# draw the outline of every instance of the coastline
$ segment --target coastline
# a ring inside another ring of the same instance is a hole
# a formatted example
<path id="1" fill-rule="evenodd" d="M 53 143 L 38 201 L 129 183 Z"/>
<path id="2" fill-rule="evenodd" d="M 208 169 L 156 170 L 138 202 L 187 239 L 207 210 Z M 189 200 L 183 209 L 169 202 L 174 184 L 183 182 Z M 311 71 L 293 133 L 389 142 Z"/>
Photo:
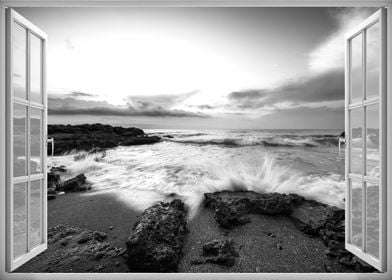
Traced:
<path id="1" fill-rule="evenodd" d="M 199 212 L 192 220 L 188 221 L 188 232 L 184 243 L 183 254 L 177 272 L 188 273 L 208 272 L 215 273 L 237 272 L 241 273 L 274 272 L 326 272 L 326 266 L 330 272 L 353 272 L 355 271 L 328 259 L 325 255 L 326 247 L 320 238 L 309 236 L 298 230 L 288 217 L 280 215 L 258 215 L 250 214 L 251 222 L 247 224 L 228 230 L 222 229 L 215 220 L 213 210 L 202 206 Z M 109 193 L 95 194 L 91 195 L 83 193 L 69 193 L 59 196 L 54 200 L 48 202 L 48 227 L 54 227 L 59 224 L 106 233 L 107 237 L 105 241 L 115 248 L 126 249 L 125 242 L 131 233 L 135 223 L 141 213 L 133 210 Z M 235 247 L 239 254 L 234 266 L 230 267 L 212 264 L 193 265 L 192 261 L 200 255 L 202 245 L 210 240 L 231 238 L 234 242 Z M 88 259 L 83 261 L 71 259 L 67 262 L 59 264 L 54 270 L 49 269 L 50 272 L 129 272 L 126 262 L 126 256 L 121 255 L 98 260 Z M 57 244 L 49 244 L 48 250 L 19 268 L 16 272 L 48 272 L 48 266 L 53 265 L 53 261 L 48 263 L 47 260 L 64 248 Z"/>

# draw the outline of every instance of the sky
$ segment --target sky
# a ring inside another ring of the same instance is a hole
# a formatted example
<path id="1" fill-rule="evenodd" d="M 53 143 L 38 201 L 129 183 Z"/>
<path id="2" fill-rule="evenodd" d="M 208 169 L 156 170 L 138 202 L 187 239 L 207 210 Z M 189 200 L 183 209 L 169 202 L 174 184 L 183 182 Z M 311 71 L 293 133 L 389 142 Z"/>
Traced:
<path id="1" fill-rule="evenodd" d="M 97 122 L 145 128 L 234 129 L 344 129 L 344 35 L 353 27 L 371 14 L 374 10 L 362 8 L 261 8 L 17 8 L 19 12 L 48 34 L 48 77 L 49 123 L 92 123 Z"/>

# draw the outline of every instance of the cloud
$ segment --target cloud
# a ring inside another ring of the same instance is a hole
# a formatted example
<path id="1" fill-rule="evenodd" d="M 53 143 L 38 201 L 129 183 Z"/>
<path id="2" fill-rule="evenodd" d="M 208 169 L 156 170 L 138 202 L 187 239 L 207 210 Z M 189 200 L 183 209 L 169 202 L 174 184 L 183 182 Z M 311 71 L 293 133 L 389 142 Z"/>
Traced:
<path id="1" fill-rule="evenodd" d="M 148 103 L 137 103 L 138 106 L 134 106 L 130 104 L 123 106 L 115 106 L 105 101 L 94 101 L 82 100 L 69 97 L 65 98 L 54 98 L 52 97 L 48 99 L 49 103 L 48 111 L 49 115 L 85 115 L 108 116 L 138 116 L 161 117 L 190 117 L 205 118 L 209 116 L 207 115 L 196 112 L 190 112 L 182 110 L 173 109 L 169 110 L 162 107 L 161 106 Z"/>
<path id="2" fill-rule="evenodd" d="M 68 94 L 68 96 L 79 97 L 97 97 L 98 95 L 88 93 L 76 91 L 74 91 L 70 94 Z"/>
<path id="3" fill-rule="evenodd" d="M 180 105 L 185 101 L 199 92 L 199 90 L 195 90 L 193 91 L 184 93 L 176 94 L 170 94 L 148 95 L 135 95 L 129 96 L 125 99 L 127 103 L 132 105 L 136 107 L 143 106 L 150 107 L 155 106 L 159 106 L 167 108 L 172 108 L 176 106 Z"/>
<path id="4" fill-rule="evenodd" d="M 310 53 L 308 67 L 315 72 L 323 72 L 338 69 L 342 69 L 344 66 L 344 54 L 345 50 L 344 45 L 346 34 L 353 28 L 369 16 L 375 11 L 375 8 L 343 8 L 341 9 L 337 9 L 331 10 L 331 14 L 336 20 L 338 24 L 338 29 L 330 36 Z"/>
<path id="5" fill-rule="evenodd" d="M 319 74 L 313 76 L 289 81 L 276 88 L 270 89 L 255 89 L 233 92 L 228 95 L 230 106 L 241 109 L 254 109 L 275 106 L 278 104 L 284 103 L 296 106 L 309 103 L 315 103 L 344 100 L 344 72 L 341 70 L 337 70 Z"/>

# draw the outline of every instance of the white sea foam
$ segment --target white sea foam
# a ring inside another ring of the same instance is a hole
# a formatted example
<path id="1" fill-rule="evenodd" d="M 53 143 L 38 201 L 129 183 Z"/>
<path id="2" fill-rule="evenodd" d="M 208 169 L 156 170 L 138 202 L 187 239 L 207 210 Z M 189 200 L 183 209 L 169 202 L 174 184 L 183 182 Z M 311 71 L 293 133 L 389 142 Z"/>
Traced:
<path id="1" fill-rule="evenodd" d="M 185 201 L 191 209 L 191 216 L 195 214 L 203 200 L 204 193 L 222 190 L 249 190 L 261 192 L 297 193 L 307 198 L 342 207 L 344 203 L 344 177 L 330 170 L 340 170 L 336 166 L 343 159 L 338 159 L 337 150 L 332 156 L 330 150 L 321 150 L 315 147 L 308 150 L 301 148 L 279 148 L 271 147 L 267 149 L 262 146 L 239 146 L 234 149 L 223 145 L 185 145 L 181 143 L 169 142 L 163 142 L 151 145 L 120 147 L 106 151 L 105 157 L 101 154 L 86 155 L 79 159 L 72 154 L 50 158 L 50 166 L 65 165 L 68 170 L 64 177 L 65 179 L 83 172 L 92 184 L 93 188 L 89 195 L 106 191 L 115 193 L 121 201 L 138 210 L 142 210 L 156 202 L 173 198 L 174 194 Z M 196 137 L 206 137 L 200 135 Z"/>

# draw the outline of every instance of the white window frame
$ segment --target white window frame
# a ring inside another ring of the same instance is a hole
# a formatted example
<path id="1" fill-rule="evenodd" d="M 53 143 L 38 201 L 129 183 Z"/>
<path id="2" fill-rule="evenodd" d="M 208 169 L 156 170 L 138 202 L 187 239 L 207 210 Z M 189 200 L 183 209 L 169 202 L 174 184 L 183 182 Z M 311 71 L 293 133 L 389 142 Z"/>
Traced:
<path id="1" fill-rule="evenodd" d="M 348 33 L 345 39 L 346 56 L 345 61 L 345 119 L 347 146 L 345 152 L 346 198 L 345 209 L 346 217 L 345 221 L 346 225 L 345 237 L 346 249 L 358 256 L 382 272 L 386 270 L 386 248 L 382 246 L 379 247 L 379 259 L 365 252 L 366 251 L 367 229 L 366 224 L 367 201 L 366 186 L 368 183 L 378 185 L 380 189 L 379 192 L 379 204 L 384 207 L 379 207 L 379 244 L 385 244 L 386 230 L 386 172 L 385 168 L 386 164 L 386 160 L 381 161 L 381 155 L 386 152 L 386 123 L 384 118 L 386 107 L 386 63 L 382 59 L 386 57 L 385 26 L 386 13 L 385 9 L 380 9 Z M 379 59 L 380 74 L 379 81 L 380 87 L 378 96 L 367 99 L 366 95 L 366 57 L 367 49 L 366 30 L 375 24 L 379 24 L 381 33 L 381 41 Z M 366 117 L 367 107 L 378 104 L 380 130 L 379 137 L 380 174 L 380 178 L 372 177 L 366 174 L 367 162 L 367 155 L 366 132 L 367 124 Z M 351 103 L 351 79 L 350 75 L 351 67 L 351 57 L 348 55 L 352 52 L 350 41 L 360 35 L 362 36 L 362 77 L 363 95 L 360 101 Z M 352 148 L 350 112 L 357 109 L 361 109 L 363 113 L 362 120 L 362 174 L 353 174 L 350 169 Z M 352 212 L 350 180 L 357 180 L 361 182 L 362 186 L 362 244 L 360 248 L 351 242 L 351 216 Z"/>
<path id="2" fill-rule="evenodd" d="M 12 74 L 7 77 L 8 81 L 6 83 L 10 98 L 6 99 L 8 125 L 7 126 L 7 162 L 11 162 L 7 169 L 6 177 L 8 192 L 7 203 L 6 201 L 8 215 L 7 226 L 7 270 L 11 271 L 47 249 L 47 187 L 46 189 L 47 182 L 46 149 L 42 147 L 40 156 L 41 160 L 42 172 L 30 175 L 30 123 L 31 109 L 38 109 L 42 113 L 41 124 L 40 147 L 46 146 L 47 130 L 47 121 L 45 115 L 47 116 L 46 80 L 45 76 L 46 66 L 45 59 L 46 53 L 47 37 L 44 32 L 29 22 L 18 13 L 11 9 L 7 14 L 7 20 L 13 24 L 7 26 L 7 45 L 7 68 L 11 69 L 14 55 L 12 44 L 12 25 L 17 24 L 26 30 L 27 39 L 26 54 L 26 91 L 30 96 L 31 72 L 30 66 L 31 46 L 30 40 L 32 35 L 41 40 L 40 75 L 42 102 L 37 103 L 29 99 L 22 99 L 13 96 L 13 89 Z M 26 152 L 26 158 L 28 175 L 18 177 L 14 177 L 12 160 L 14 151 L 13 146 L 13 108 L 14 104 L 22 105 L 28 108 L 26 117 L 27 123 L 25 127 L 26 143 L 27 147 Z M 13 260 L 13 205 L 14 201 L 13 196 L 14 185 L 19 183 L 26 183 L 26 240 L 27 252 Z M 41 222 L 40 226 L 41 236 L 41 242 L 38 246 L 32 247 L 30 243 L 30 231 L 31 227 L 30 222 L 30 196 L 31 182 L 40 180 L 41 188 Z"/>
<path id="3" fill-rule="evenodd" d="M 6 245 L 5 232 L 6 179 L 5 172 L 6 160 L 4 156 L 6 152 L 6 141 L 5 137 L 6 127 L 5 121 L 6 117 L 5 113 L 6 109 L 5 98 L 5 67 L 4 63 L 6 58 L 5 49 L 5 7 L 12 7 L 257 7 L 383 7 L 387 8 L 387 62 L 387 101 L 386 105 L 387 109 L 387 170 L 391 170 L 392 164 L 392 0 L 334 0 L 330 1 L 322 0 L 218 0 L 119 0 L 112 1 L 102 0 L 59 1 L 53 0 L 32 0 L 28 1 L 18 0 L 0 0 L 0 279 L 25 279 L 32 275 L 23 273 L 7 273 L 5 265 L 6 261 L 5 252 Z M 285 274 L 281 273 L 268 274 L 264 273 L 256 274 L 237 274 L 233 273 L 221 274 L 172 274 L 168 275 L 162 274 L 110 274 L 110 278 L 117 279 L 144 279 L 161 278 L 182 279 L 186 277 L 190 279 L 237 279 L 241 277 L 252 279 L 353 279 L 392 279 L 392 240 L 386 240 L 387 267 L 385 273 L 347 273 L 339 274 L 317 273 L 308 273 L 304 274 L 296 273 Z M 64 274 L 54 274 L 36 273 L 34 279 L 51 279 L 55 278 L 68 279 L 108 279 L 108 274 L 90 273 Z M 387 236 L 392 237 L 392 171 L 387 172 L 387 213 L 386 217 L 387 227 Z"/>

